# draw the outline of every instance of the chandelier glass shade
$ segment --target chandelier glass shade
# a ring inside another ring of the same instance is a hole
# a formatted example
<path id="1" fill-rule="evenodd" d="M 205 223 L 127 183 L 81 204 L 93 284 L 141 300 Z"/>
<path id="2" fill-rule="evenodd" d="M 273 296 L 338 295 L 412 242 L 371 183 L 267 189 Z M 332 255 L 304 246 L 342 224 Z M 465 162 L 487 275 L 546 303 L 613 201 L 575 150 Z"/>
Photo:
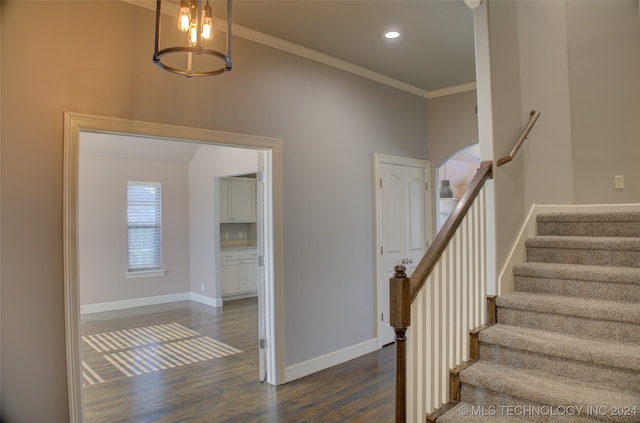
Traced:
<path id="1" fill-rule="evenodd" d="M 175 12 L 170 8 L 176 4 L 167 0 L 157 0 L 156 12 L 155 45 L 153 62 L 161 68 L 170 72 L 190 77 L 208 76 L 220 74 L 231 70 L 232 8 L 232 0 L 227 0 L 227 19 L 226 38 L 214 33 L 214 19 L 213 12 L 208 0 L 204 4 L 203 0 L 179 0 L 179 9 Z M 163 16 L 163 4 L 168 10 L 169 16 Z"/>

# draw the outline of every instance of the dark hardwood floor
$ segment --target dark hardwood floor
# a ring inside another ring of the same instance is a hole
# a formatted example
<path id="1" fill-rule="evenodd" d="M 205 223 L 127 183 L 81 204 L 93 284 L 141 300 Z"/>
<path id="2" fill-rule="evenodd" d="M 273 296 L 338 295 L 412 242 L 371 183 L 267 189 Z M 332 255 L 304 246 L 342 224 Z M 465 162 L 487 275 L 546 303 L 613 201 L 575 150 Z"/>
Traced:
<path id="1" fill-rule="evenodd" d="M 258 382 L 257 317 L 257 302 L 255 298 L 226 302 L 223 308 L 213 308 L 192 302 L 186 302 L 86 315 L 82 316 L 83 358 L 85 365 L 84 409 L 86 422 L 287 422 L 391 422 L 394 418 L 394 349 L 389 347 L 278 387 Z"/>

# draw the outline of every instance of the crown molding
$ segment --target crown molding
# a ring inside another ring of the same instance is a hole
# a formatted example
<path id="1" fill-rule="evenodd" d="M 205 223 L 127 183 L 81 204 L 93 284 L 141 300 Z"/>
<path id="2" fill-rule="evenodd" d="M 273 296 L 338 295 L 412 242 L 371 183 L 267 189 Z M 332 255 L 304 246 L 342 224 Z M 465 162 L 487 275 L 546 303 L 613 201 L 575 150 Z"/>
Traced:
<path id="1" fill-rule="evenodd" d="M 478 87 L 475 81 L 462 84 L 437 90 L 429 91 L 426 98 L 429 99 L 455 94 L 463 92 L 475 90 Z"/>

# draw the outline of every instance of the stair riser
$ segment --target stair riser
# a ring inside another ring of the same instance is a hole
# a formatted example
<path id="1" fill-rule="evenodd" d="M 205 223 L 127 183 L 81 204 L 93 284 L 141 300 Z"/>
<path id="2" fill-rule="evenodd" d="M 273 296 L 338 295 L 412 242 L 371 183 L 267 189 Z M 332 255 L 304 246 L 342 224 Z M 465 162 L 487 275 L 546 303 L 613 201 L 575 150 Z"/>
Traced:
<path id="1" fill-rule="evenodd" d="M 640 302 L 640 285 L 586 281 L 532 277 L 524 276 L 515 276 L 514 281 L 514 287 L 516 291 L 544 294 L 548 294 L 586 298 L 596 298 L 604 300 L 625 301 Z"/>
<path id="2" fill-rule="evenodd" d="M 640 267 L 640 251 L 634 250 L 607 250 L 585 249 L 556 248 L 548 247 L 542 248 L 534 247 L 527 247 L 527 262 L 560 263 L 607 266 L 630 267 Z"/>
<path id="3" fill-rule="evenodd" d="M 637 416 L 612 416 L 610 412 L 605 416 L 598 416 L 598 418 L 588 416 L 586 407 L 582 409 L 584 415 L 580 415 L 576 412 L 574 416 L 567 413 L 561 417 L 556 413 L 558 409 L 548 404 L 539 403 L 532 400 L 524 399 L 504 393 L 489 390 L 463 381 L 461 390 L 465 403 L 472 404 L 478 406 L 482 405 L 486 415 L 491 413 L 491 410 L 495 410 L 494 421 L 500 421 L 500 417 L 512 415 L 519 413 L 519 417 L 526 421 L 545 422 L 581 423 L 598 421 L 609 422 L 637 422 Z M 552 415 L 542 412 L 538 414 L 533 411 L 536 407 L 541 407 L 547 405 L 557 414 Z M 580 406 L 579 401 L 575 404 L 563 404 L 563 406 Z M 603 404 L 595 404 L 591 407 L 596 407 Z M 480 409 L 474 409 L 477 413 Z M 524 415 L 526 413 L 530 415 Z"/>
<path id="4" fill-rule="evenodd" d="M 640 237 L 640 224 L 637 222 L 606 222 L 538 222 L 537 227 L 538 235 L 543 236 L 580 236 L 603 237 Z"/>
<path id="5" fill-rule="evenodd" d="M 493 344 L 480 343 L 480 356 L 483 360 L 524 369 L 537 370 L 551 375 L 567 377 L 580 382 L 591 383 L 596 379 L 600 385 L 617 389 L 640 392 L 640 371 L 635 371 L 596 364 L 567 359 L 562 357 L 552 356 L 526 351 L 514 349 Z"/>
<path id="6" fill-rule="evenodd" d="M 640 324 L 621 322 L 609 322 L 578 317 L 536 312 L 532 311 L 498 307 L 497 322 L 509 325 L 560 332 L 582 337 L 631 343 L 640 343 Z"/>

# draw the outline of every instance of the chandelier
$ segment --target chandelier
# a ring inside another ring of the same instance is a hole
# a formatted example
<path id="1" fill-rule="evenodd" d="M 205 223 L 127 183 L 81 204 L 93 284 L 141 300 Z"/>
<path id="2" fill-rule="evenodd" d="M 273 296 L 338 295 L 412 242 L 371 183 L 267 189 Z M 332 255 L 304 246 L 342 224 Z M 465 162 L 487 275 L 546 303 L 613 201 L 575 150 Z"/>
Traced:
<path id="1" fill-rule="evenodd" d="M 164 2 L 169 10 L 175 3 L 168 1 L 157 0 L 156 15 L 155 46 L 153 62 L 164 70 L 189 77 L 217 75 L 231 70 L 231 37 L 232 13 L 231 0 L 227 0 L 227 23 L 226 40 L 218 39 L 218 36 L 214 37 L 214 26 L 212 8 L 207 0 L 203 7 L 203 0 L 179 0 L 179 8 L 176 12 L 168 11 L 174 21 L 162 21 L 162 6 Z"/>

